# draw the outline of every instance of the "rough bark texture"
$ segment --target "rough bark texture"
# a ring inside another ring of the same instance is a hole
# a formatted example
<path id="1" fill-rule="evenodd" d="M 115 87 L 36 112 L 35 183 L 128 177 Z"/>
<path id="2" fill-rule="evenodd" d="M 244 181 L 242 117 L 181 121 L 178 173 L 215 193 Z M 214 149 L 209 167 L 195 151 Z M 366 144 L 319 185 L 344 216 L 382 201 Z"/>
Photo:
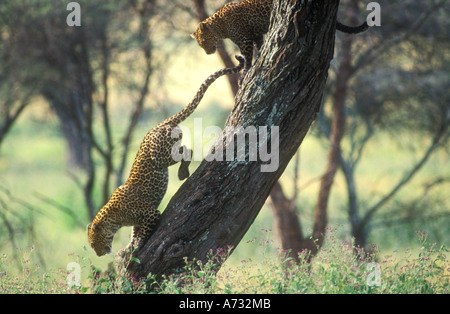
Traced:
<path id="1" fill-rule="evenodd" d="M 130 262 L 127 269 L 127 275 L 138 278 L 152 273 L 156 275 L 179 273 L 184 263 L 184 258 L 206 260 L 209 252 L 229 245 L 236 247 L 258 214 L 270 192 L 304 138 L 316 116 L 320 106 L 325 85 L 330 62 L 333 57 L 336 15 L 339 1 L 315 1 L 309 2 L 280 0 L 275 2 L 271 27 L 259 56 L 243 81 L 235 100 L 235 105 L 226 123 L 227 126 L 279 126 L 279 168 L 273 172 L 261 172 L 261 161 L 242 162 L 236 161 L 204 161 L 172 198 L 162 215 L 161 219 L 152 236 L 135 255 L 141 263 Z"/>

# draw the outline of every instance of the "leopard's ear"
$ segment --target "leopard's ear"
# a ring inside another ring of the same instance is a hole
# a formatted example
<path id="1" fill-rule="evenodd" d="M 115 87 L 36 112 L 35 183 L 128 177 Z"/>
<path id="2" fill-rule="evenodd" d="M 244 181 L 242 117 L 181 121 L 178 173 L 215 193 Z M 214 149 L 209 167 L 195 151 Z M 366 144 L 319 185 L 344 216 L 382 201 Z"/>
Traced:
<path id="1" fill-rule="evenodd" d="M 210 25 L 206 22 L 201 22 L 199 25 L 199 29 L 203 32 L 209 30 L 210 30 Z"/>
<path id="2" fill-rule="evenodd" d="M 191 33 L 190 35 L 192 38 L 196 39 L 195 34 L 197 33 Z"/>
<path id="3" fill-rule="evenodd" d="M 96 230 L 97 228 L 98 230 L 98 225 L 94 223 L 89 223 L 88 227 L 86 228 L 89 230 L 91 230 L 95 232 Z"/>

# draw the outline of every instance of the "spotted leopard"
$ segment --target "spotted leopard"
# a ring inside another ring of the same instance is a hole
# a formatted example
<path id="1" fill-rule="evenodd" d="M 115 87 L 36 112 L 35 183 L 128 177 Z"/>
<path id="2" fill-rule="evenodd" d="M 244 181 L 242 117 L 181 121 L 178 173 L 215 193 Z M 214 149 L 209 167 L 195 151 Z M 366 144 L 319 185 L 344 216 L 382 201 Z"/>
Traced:
<path id="1" fill-rule="evenodd" d="M 196 39 L 200 47 L 204 49 L 207 54 L 213 54 L 216 50 L 216 45 L 219 40 L 227 38 L 231 39 L 239 48 L 246 61 L 245 67 L 242 76 L 249 70 L 252 64 L 254 44 L 259 52 L 263 42 L 263 36 L 268 31 L 273 2 L 275 0 L 245 0 L 237 3 L 235 2 L 228 3 L 213 15 L 200 23 L 197 28 L 196 32 L 190 35 Z M 349 27 L 337 21 L 336 29 L 348 33 L 358 33 L 365 30 L 369 27 L 366 22 L 357 27 Z"/>
<path id="2" fill-rule="evenodd" d="M 195 110 L 209 86 L 218 78 L 223 75 L 237 73 L 244 67 L 245 59 L 241 56 L 235 56 L 239 63 L 236 67 L 222 69 L 209 76 L 203 83 L 190 104 L 178 113 L 162 122 L 148 132 L 143 140 L 135 159 L 128 180 L 114 191 L 110 199 L 100 210 L 88 226 L 88 241 L 97 255 L 101 256 L 110 252 L 114 235 L 123 226 L 133 226 L 132 237 L 130 247 L 144 242 L 151 233 L 160 216 L 158 207 L 166 191 L 168 183 L 168 167 L 177 163 L 172 156 L 172 150 L 175 144 L 180 142 L 182 136 L 181 131 L 177 131 L 178 136 L 172 138 L 172 131 Z M 183 180 L 189 176 L 189 168 L 190 158 L 185 158 L 193 155 L 192 151 L 181 145 L 178 152 L 184 156 L 181 162 L 178 173 L 179 180 Z"/>

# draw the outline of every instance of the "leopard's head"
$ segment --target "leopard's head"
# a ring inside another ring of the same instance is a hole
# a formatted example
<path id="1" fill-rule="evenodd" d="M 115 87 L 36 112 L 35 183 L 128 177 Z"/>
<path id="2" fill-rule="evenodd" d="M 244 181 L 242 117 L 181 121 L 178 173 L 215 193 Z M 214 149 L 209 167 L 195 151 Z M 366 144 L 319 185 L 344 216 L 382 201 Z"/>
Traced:
<path id="1" fill-rule="evenodd" d="M 207 54 L 212 54 L 216 51 L 216 47 L 217 39 L 214 33 L 214 32 L 209 24 L 205 22 L 201 22 L 198 27 L 195 33 L 192 33 L 191 36 L 192 37 L 196 39 L 200 47 L 204 49 Z"/>
<path id="2" fill-rule="evenodd" d="M 102 256 L 111 252 L 113 236 L 110 235 L 107 231 L 103 223 L 97 223 L 93 222 L 88 225 L 88 240 L 90 245 L 95 252 L 97 256 Z"/>

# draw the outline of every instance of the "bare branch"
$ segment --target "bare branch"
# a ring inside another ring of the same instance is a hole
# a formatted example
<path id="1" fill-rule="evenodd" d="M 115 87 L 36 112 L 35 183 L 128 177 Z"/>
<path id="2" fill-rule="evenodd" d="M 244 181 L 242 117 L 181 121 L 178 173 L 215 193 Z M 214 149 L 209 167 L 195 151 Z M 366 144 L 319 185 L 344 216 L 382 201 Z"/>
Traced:
<path id="1" fill-rule="evenodd" d="M 420 15 L 416 22 L 412 24 L 410 29 L 406 32 L 400 35 L 398 35 L 389 40 L 387 40 L 380 44 L 378 44 L 374 47 L 370 47 L 365 53 L 361 54 L 360 58 L 355 64 L 353 68 L 353 73 L 356 72 L 362 68 L 371 64 L 377 59 L 394 46 L 408 39 L 417 32 L 417 31 L 426 21 L 432 14 L 434 12 L 444 6 L 446 0 L 441 0 L 443 1 L 436 2 Z"/>
<path id="2" fill-rule="evenodd" d="M 388 193 L 367 211 L 358 226 L 358 229 L 361 230 L 366 226 L 371 219 L 374 214 L 378 210 L 396 194 L 405 184 L 409 182 L 428 160 L 437 147 L 439 147 L 441 139 L 446 135 L 448 128 L 444 123 L 440 130 L 435 135 L 430 145 L 421 158 L 398 182 L 392 189 L 389 193 Z"/>

